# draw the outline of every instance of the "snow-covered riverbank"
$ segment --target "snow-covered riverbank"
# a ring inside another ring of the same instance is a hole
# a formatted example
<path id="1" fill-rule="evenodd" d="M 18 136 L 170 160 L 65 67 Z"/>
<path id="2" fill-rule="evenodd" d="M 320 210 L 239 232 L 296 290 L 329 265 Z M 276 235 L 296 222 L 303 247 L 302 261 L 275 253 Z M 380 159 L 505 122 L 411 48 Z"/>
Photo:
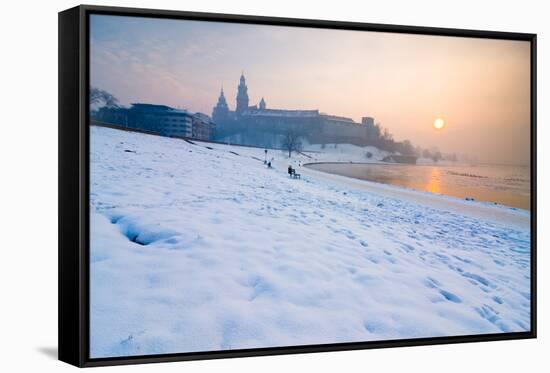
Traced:
<path id="1" fill-rule="evenodd" d="M 340 186 L 362 190 L 384 196 L 427 206 L 440 210 L 457 213 L 465 216 L 521 229 L 528 230 L 530 226 L 530 213 L 529 211 L 496 204 L 489 202 L 474 201 L 433 193 L 414 190 L 392 185 L 373 182 L 318 171 L 305 167 L 301 172 Z"/>
<path id="2" fill-rule="evenodd" d="M 520 331 L 529 330 L 530 239 L 523 212 L 473 202 L 453 210 L 435 196 L 416 197 L 392 187 L 369 188 L 369 183 L 298 168 L 303 179 L 290 179 L 285 171 L 288 163 L 281 151 L 267 153 L 275 168 L 264 167 L 264 149 L 198 143 L 96 127 L 91 127 L 91 357 L 97 357 L 295 345 Z M 292 162 L 305 163 L 310 157 L 301 155 Z M 477 215 L 480 210 L 489 211 L 491 216 Z"/>

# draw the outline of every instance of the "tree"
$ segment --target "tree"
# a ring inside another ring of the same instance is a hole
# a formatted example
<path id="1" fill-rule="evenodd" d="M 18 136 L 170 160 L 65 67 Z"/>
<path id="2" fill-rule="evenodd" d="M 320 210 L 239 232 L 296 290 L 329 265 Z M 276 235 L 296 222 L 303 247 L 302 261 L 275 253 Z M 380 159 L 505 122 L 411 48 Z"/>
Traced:
<path id="1" fill-rule="evenodd" d="M 118 99 L 108 92 L 91 86 L 90 91 L 90 105 L 99 105 L 103 104 L 106 108 L 114 108 L 119 107 Z"/>
<path id="2" fill-rule="evenodd" d="M 385 140 L 389 141 L 393 141 L 393 136 L 386 127 L 383 129 L 382 138 Z"/>
<path id="3" fill-rule="evenodd" d="M 442 154 L 438 151 L 436 151 L 432 153 L 432 160 L 436 163 L 440 160 L 442 159 Z"/>
<path id="4" fill-rule="evenodd" d="M 436 163 L 443 158 L 441 153 L 438 148 L 432 148 L 431 153 L 431 159 L 432 159 L 434 163 Z"/>
<path id="5" fill-rule="evenodd" d="M 399 150 L 402 155 L 404 155 L 411 156 L 415 154 L 415 149 L 411 142 L 409 140 L 405 140 L 401 143 L 399 143 Z"/>
<path id="6" fill-rule="evenodd" d="M 458 158 L 456 154 L 454 153 L 452 153 L 447 156 L 447 158 L 448 160 L 453 162 L 457 162 Z"/>
<path id="7" fill-rule="evenodd" d="M 289 159 L 291 156 L 291 154 L 294 150 L 294 152 L 298 152 L 302 150 L 302 146 L 301 137 L 296 131 L 289 129 L 283 136 L 283 138 L 281 144 L 283 149 L 289 152 L 288 153 Z"/>

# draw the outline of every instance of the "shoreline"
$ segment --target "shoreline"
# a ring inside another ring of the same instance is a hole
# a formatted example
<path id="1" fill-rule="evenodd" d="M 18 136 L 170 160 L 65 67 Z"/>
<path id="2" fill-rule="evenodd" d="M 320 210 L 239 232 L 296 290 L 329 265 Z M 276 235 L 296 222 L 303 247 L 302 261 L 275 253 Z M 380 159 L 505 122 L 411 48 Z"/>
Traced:
<path id="1" fill-rule="evenodd" d="M 469 201 L 456 197 L 444 195 L 439 195 L 428 192 L 420 191 L 398 186 L 329 173 L 329 172 L 320 171 L 307 167 L 309 165 L 323 163 L 328 164 L 347 163 L 345 162 L 311 162 L 302 165 L 301 172 L 310 176 L 319 177 L 327 181 L 348 187 L 382 195 L 387 197 L 406 200 L 410 202 L 417 203 L 440 210 L 447 211 L 485 220 L 495 223 L 522 229 L 530 229 L 531 223 L 531 213 L 527 210 L 501 205 L 492 205 L 487 202 Z"/>
<path id="2" fill-rule="evenodd" d="M 493 166 L 502 167 L 530 167 L 527 165 L 501 164 L 481 163 L 476 164 L 466 163 L 451 162 L 441 161 L 437 163 L 417 163 L 413 164 L 403 163 L 385 162 L 380 160 L 376 160 L 371 162 L 365 161 L 324 161 L 312 162 L 304 163 L 303 166 L 325 164 L 356 164 L 379 165 L 402 166 L 424 166 L 435 167 L 439 166 L 448 167 L 467 167 L 471 166 L 482 167 L 489 167 Z"/>

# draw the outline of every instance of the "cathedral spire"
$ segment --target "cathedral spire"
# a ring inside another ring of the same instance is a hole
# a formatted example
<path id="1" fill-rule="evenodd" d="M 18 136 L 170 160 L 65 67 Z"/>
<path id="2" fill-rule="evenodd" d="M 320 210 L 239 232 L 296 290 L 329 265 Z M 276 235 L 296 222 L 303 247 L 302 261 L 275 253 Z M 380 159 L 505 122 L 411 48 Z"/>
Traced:
<path id="1" fill-rule="evenodd" d="M 216 105 L 213 109 L 212 117 L 214 121 L 219 123 L 222 122 L 226 120 L 229 114 L 229 110 L 226 99 L 224 95 L 223 87 L 222 85 L 220 92 L 220 93 L 217 104 Z"/>
<path id="2" fill-rule="evenodd" d="M 223 84 L 220 91 L 220 95 L 219 97 L 217 106 L 223 106 L 227 107 L 228 106 L 225 98 L 223 88 Z"/>
<path id="3" fill-rule="evenodd" d="M 239 116 L 241 114 L 248 109 L 249 101 L 245 77 L 244 76 L 244 72 L 242 72 L 240 79 L 236 100 L 236 112 Z"/>

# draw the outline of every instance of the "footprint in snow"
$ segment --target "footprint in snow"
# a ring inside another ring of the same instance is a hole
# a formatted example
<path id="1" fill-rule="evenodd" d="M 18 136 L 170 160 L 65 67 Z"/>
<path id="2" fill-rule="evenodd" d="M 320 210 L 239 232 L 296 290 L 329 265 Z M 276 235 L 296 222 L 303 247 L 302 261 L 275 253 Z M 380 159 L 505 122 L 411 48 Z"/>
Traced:
<path id="1" fill-rule="evenodd" d="M 429 288 L 438 291 L 441 296 L 446 300 L 455 303 L 460 303 L 463 301 L 458 296 L 451 292 L 447 290 L 440 288 L 441 287 L 441 283 L 435 279 L 430 277 L 427 277 L 424 281 L 424 285 Z"/>
<path id="2" fill-rule="evenodd" d="M 490 281 L 483 277 L 479 275 L 474 273 L 465 272 L 461 274 L 463 276 L 474 281 L 475 282 L 483 285 L 489 287 L 494 288 L 494 286 Z"/>
<path id="3" fill-rule="evenodd" d="M 377 257 L 370 255 L 372 256 L 368 256 L 367 259 L 371 262 L 375 264 L 379 264 L 380 262 L 380 261 Z"/>
<path id="4" fill-rule="evenodd" d="M 492 300 L 498 304 L 502 304 L 504 303 L 502 299 L 501 298 L 497 296 L 493 296 L 492 299 Z"/>
<path id="5" fill-rule="evenodd" d="M 474 309 L 480 316 L 499 328 L 502 332 L 510 332 L 510 327 L 504 322 L 503 322 L 499 315 L 499 312 L 490 306 L 485 304 L 481 307 L 474 307 Z"/>
<path id="6" fill-rule="evenodd" d="M 415 249 L 412 245 L 405 243 L 401 243 L 401 248 L 407 252 L 407 253 L 411 253 L 411 252 L 415 251 Z"/>
<path id="7" fill-rule="evenodd" d="M 454 303 L 460 303 L 462 302 L 460 298 L 454 294 L 448 291 L 440 289 L 439 291 L 440 293 L 445 299 Z"/>
<path id="8" fill-rule="evenodd" d="M 346 229 L 343 229 L 339 232 L 341 233 L 345 235 L 346 235 L 346 237 L 352 240 L 354 240 L 356 237 L 353 232 Z"/>

